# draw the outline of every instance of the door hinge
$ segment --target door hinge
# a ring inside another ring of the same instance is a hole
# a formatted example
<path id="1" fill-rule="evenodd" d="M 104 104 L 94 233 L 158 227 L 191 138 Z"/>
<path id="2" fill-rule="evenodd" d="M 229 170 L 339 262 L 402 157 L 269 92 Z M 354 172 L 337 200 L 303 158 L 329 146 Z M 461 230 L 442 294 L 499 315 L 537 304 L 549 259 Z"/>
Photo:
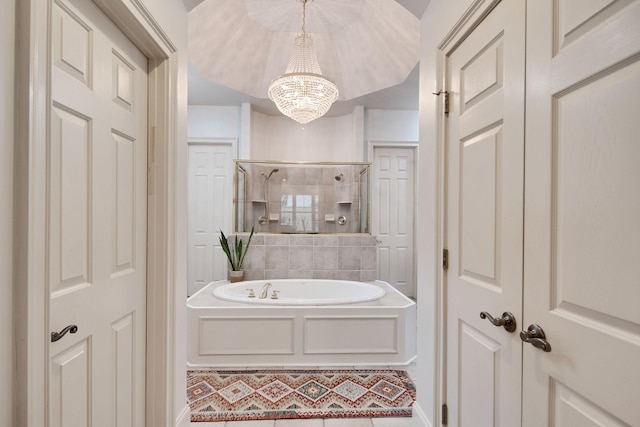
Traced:
<path id="1" fill-rule="evenodd" d="M 448 409 L 446 404 L 444 404 L 442 405 L 441 424 L 443 425 L 447 425 L 448 423 Z"/>
<path id="2" fill-rule="evenodd" d="M 442 257 L 443 269 L 447 270 L 449 265 L 449 254 L 448 249 L 443 249 Z"/>
<path id="3" fill-rule="evenodd" d="M 450 92 L 441 90 L 437 92 L 435 92 L 432 94 L 438 96 L 442 94 L 443 96 L 443 102 L 444 112 L 445 114 L 449 114 L 450 104 L 450 98 L 449 93 Z"/>
<path id="4" fill-rule="evenodd" d="M 445 115 L 448 115 L 449 114 L 450 106 L 450 96 L 448 91 L 445 91 L 443 92 L 444 96 L 444 111 Z"/>

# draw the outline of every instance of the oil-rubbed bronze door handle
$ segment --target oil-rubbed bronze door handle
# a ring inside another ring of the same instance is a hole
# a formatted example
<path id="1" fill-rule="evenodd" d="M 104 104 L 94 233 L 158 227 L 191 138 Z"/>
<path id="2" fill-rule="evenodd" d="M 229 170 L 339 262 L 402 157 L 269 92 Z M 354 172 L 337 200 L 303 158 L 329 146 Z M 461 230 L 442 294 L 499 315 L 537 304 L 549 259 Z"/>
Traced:
<path id="1" fill-rule="evenodd" d="M 67 334 L 67 332 L 74 334 L 76 333 L 78 329 L 77 325 L 69 325 L 59 332 L 51 332 L 51 342 L 55 342 L 61 339 L 63 336 Z"/>
<path id="2" fill-rule="evenodd" d="M 551 352 L 551 345 L 546 341 L 546 337 L 544 331 L 538 324 L 533 324 L 529 326 L 527 331 L 520 331 L 520 337 L 523 342 L 529 343 L 533 345 L 533 346 L 546 352 Z"/>
<path id="3" fill-rule="evenodd" d="M 515 318 L 512 313 L 508 312 L 503 312 L 502 318 L 493 318 L 489 313 L 482 311 L 479 316 L 483 319 L 487 319 L 495 326 L 502 326 L 506 331 L 510 332 L 514 332 L 517 327 Z"/>

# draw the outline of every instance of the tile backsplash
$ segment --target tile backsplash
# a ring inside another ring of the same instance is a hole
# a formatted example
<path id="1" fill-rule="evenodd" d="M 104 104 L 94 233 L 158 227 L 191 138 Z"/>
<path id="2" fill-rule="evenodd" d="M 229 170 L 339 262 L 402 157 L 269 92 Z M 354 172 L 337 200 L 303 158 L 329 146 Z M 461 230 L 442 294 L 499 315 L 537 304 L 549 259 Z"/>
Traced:
<path id="1" fill-rule="evenodd" d="M 376 280 L 377 260 L 376 236 L 364 234 L 335 235 L 331 234 L 316 235 L 303 234 L 254 234 L 244 262 L 244 280 L 283 279 L 330 279 L 364 281 Z M 240 236 L 246 241 L 248 235 L 244 234 Z"/>

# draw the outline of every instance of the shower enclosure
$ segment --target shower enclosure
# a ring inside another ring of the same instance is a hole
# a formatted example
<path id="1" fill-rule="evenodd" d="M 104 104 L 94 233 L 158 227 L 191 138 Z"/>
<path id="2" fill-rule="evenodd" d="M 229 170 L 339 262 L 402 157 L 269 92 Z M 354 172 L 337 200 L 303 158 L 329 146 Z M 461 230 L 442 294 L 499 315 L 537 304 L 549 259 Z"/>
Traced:
<path id="1" fill-rule="evenodd" d="M 234 185 L 234 232 L 248 232 L 253 226 L 257 232 L 276 233 L 299 233 L 306 234 L 329 233 L 370 233 L 370 163 L 337 163 L 281 162 L 245 160 L 235 160 Z"/>

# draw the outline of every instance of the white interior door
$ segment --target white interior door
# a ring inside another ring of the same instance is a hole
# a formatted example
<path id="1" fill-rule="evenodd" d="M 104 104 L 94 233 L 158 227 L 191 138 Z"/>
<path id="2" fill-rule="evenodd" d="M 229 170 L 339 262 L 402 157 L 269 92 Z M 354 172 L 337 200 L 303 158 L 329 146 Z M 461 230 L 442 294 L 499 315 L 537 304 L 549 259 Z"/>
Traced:
<path id="1" fill-rule="evenodd" d="M 378 240 L 378 267 L 377 278 L 387 282 L 406 295 L 411 297 L 415 295 L 414 235 L 415 167 L 415 149 L 411 147 L 375 147 L 373 151 L 373 159 L 374 179 L 372 207 L 372 232 Z"/>
<path id="2" fill-rule="evenodd" d="M 76 0 L 52 2 L 51 29 L 51 75 L 52 83 L 48 161 L 47 259 L 49 299 L 49 320 L 52 331 L 60 331 L 68 325 L 76 325 L 78 331 L 50 344 L 49 391 L 49 421 L 51 426 L 143 426 L 145 422 L 146 262 L 147 96 L 147 60 L 135 47 L 92 2 Z"/>
<path id="3" fill-rule="evenodd" d="M 190 144 L 189 149 L 189 216 L 188 271 L 188 294 L 191 295 L 211 281 L 227 279 L 227 259 L 219 244 L 220 229 L 228 235 L 232 230 L 232 216 L 233 144 Z"/>
<path id="4" fill-rule="evenodd" d="M 552 351 L 547 353 L 525 343 L 524 349 L 523 426 L 549 425 L 561 427 L 640 426 L 640 282 L 638 278 L 640 249 L 640 1 L 537 0 L 528 2 L 527 89 L 525 275 L 524 327 L 535 323 L 543 328 Z"/>
<path id="5" fill-rule="evenodd" d="M 473 28 L 467 36 L 461 35 L 453 50 L 446 52 L 446 85 L 450 94 L 450 111 L 446 124 L 446 213 L 445 245 L 449 252 L 449 266 L 444 277 L 446 298 L 446 403 L 448 407 L 449 425 L 471 427 L 516 426 L 520 424 L 521 362 L 522 345 L 517 330 L 510 332 L 479 317 L 482 311 L 499 320 L 505 312 L 512 313 L 519 327 L 521 319 L 522 291 L 522 262 L 524 119 L 524 1 L 501 1 L 481 22 L 468 24 Z"/>

